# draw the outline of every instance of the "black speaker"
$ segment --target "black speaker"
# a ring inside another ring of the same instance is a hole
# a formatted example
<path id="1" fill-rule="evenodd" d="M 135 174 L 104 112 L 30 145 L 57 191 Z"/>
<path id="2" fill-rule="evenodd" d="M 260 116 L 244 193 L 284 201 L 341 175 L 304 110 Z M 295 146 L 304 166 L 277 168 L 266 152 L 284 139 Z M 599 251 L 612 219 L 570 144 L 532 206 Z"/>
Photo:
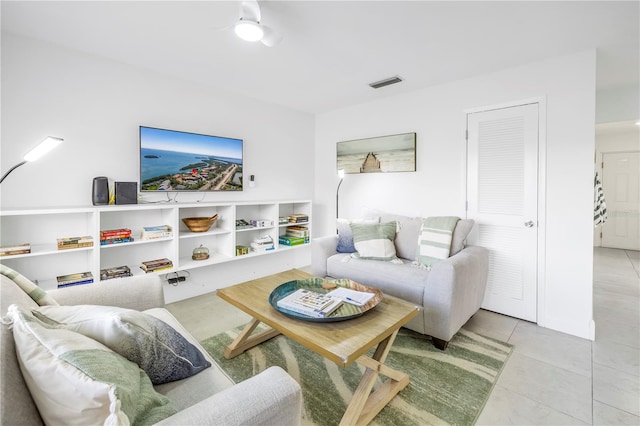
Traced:
<path id="1" fill-rule="evenodd" d="M 109 190 L 108 181 L 107 177 L 96 177 L 93 179 L 92 196 L 92 201 L 93 205 L 107 205 L 109 202 Z"/>
<path id="2" fill-rule="evenodd" d="M 137 204 L 137 182 L 115 182 L 115 202 L 117 205 L 122 204 Z"/>

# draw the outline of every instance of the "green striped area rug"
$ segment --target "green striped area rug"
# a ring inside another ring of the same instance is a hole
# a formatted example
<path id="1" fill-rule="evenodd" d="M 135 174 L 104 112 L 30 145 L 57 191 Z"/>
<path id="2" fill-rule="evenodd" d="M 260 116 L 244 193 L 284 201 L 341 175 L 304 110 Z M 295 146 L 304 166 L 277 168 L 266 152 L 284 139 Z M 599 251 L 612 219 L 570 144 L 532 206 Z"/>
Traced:
<path id="1" fill-rule="evenodd" d="M 446 351 L 437 350 L 427 338 L 402 329 L 394 342 L 386 364 L 409 374 L 411 381 L 373 420 L 372 425 L 471 425 L 475 423 L 506 361 L 512 352 L 513 346 L 463 329 L 451 340 Z M 235 382 L 240 382 L 274 365 L 282 367 L 302 386 L 304 400 L 303 425 L 338 425 L 350 399 L 362 376 L 364 369 L 355 363 L 346 368 L 342 368 L 283 336 L 273 338 L 230 360 L 223 358 L 224 348 L 233 341 L 242 328 L 238 328 L 201 341 L 202 345 Z"/>

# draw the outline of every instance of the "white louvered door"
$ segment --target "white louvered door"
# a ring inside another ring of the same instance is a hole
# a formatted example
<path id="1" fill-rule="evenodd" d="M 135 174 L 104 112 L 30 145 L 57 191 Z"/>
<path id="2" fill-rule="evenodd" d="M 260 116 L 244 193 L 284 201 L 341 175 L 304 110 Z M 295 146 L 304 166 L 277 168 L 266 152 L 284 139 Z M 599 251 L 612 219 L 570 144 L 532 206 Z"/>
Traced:
<path id="1" fill-rule="evenodd" d="M 489 272 L 487 288 L 482 308 L 534 322 L 537 318 L 537 244 L 538 134 L 538 103 L 467 114 L 468 137 L 467 188 L 467 216 L 477 222 L 469 239 L 469 243 L 489 248 Z"/>

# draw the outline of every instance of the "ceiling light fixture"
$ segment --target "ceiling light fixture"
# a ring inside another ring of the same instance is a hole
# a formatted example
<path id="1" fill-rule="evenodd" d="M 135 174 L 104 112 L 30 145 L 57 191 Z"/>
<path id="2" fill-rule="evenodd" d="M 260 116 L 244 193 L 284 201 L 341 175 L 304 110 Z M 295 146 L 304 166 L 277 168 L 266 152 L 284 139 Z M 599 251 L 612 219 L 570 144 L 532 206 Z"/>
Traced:
<path id="1" fill-rule="evenodd" d="M 235 25 L 235 32 L 237 36 L 246 41 L 253 42 L 261 40 L 264 36 L 264 32 L 262 28 L 259 23 L 247 20 L 241 18 Z"/>

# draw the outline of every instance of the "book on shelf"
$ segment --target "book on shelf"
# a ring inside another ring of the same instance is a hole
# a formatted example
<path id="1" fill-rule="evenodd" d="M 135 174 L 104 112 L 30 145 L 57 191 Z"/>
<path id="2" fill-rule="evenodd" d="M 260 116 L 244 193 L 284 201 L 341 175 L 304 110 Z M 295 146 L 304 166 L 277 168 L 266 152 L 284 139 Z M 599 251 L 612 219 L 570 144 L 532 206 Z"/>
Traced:
<path id="1" fill-rule="evenodd" d="M 301 223 L 308 222 L 309 218 L 308 215 L 304 214 L 292 214 L 288 216 L 288 218 L 290 223 Z"/>
<path id="2" fill-rule="evenodd" d="M 281 299 L 277 302 L 277 306 L 301 314 L 316 318 L 324 318 L 330 315 L 343 304 L 343 300 L 339 298 L 305 289 L 299 289 Z"/>
<path id="3" fill-rule="evenodd" d="M 159 259 L 141 262 L 141 269 L 148 273 L 151 272 L 156 272 L 162 270 L 172 269 L 173 265 L 172 261 L 166 258 L 161 258 L 163 259 Z"/>
<path id="4" fill-rule="evenodd" d="M 128 266 L 124 265 L 125 266 L 121 266 L 110 268 L 101 269 L 100 274 L 100 279 L 103 280 L 132 276 L 131 270 Z"/>
<path id="5" fill-rule="evenodd" d="M 25 243 L 21 244 L 9 246 L 0 247 L 0 256 L 6 256 L 31 253 L 31 248 L 30 243 Z"/>
<path id="6" fill-rule="evenodd" d="M 295 237 L 284 235 L 279 237 L 279 244 L 290 246 L 301 245 L 309 242 L 309 238 L 307 237 Z"/>
<path id="7" fill-rule="evenodd" d="M 141 234 L 141 239 L 146 240 L 162 238 L 168 238 L 173 236 L 172 228 L 168 225 L 162 225 L 158 226 L 143 227 Z"/>
<path id="8" fill-rule="evenodd" d="M 269 219 L 255 219 L 250 221 L 252 226 L 255 227 L 269 227 L 274 225 L 274 221 Z"/>
<path id="9" fill-rule="evenodd" d="M 125 228 L 119 228 L 121 229 L 101 230 L 100 233 L 100 238 L 101 240 L 113 238 L 125 238 L 130 237 L 132 233 L 131 229 Z"/>
<path id="10" fill-rule="evenodd" d="M 93 276 L 91 272 L 84 272 L 80 273 L 77 273 L 59 276 L 56 277 L 58 285 L 57 284 L 58 288 L 84 284 L 93 283 Z"/>
<path id="11" fill-rule="evenodd" d="M 135 241 L 133 237 L 125 237 L 121 238 L 111 238 L 103 240 L 100 241 L 100 245 L 105 245 L 118 244 L 131 242 Z"/>
<path id="12" fill-rule="evenodd" d="M 250 244 L 251 248 L 255 251 L 261 251 L 274 250 L 275 248 L 274 242 L 270 235 L 254 239 Z"/>
<path id="13" fill-rule="evenodd" d="M 372 299 L 375 295 L 374 293 L 358 291 L 342 287 L 339 287 L 327 293 L 327 294 L 341 299 L 348 303 L 353 304 L 357 306 L 363 306 Z"/>
<path id="14" fill-rule="evenodd" d="M 57 239 L 57 246 L 58 250 L 70 249 L 86 247 L 93 247 L 93 238 L 90 236 L 83 236 L 81 237 L 69 237 L 61 238 Z"/>
<path id="15" fill-rule="evenodd" d="M 286 234 L 287 236 L 296 237 L 308 237 L 309 235 L 309 231 L 307 227 L 301 226 L 290 226 L 286 228 Z"/>

